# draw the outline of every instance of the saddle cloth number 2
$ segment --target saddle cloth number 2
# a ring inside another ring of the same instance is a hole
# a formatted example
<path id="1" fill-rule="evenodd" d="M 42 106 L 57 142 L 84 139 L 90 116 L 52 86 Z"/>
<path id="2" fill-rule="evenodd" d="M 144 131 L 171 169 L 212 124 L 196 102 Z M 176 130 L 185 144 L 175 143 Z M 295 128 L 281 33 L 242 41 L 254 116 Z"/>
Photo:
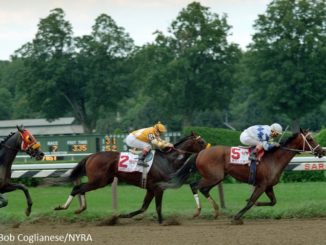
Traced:
<path id="1" fill-rule="evenodd" d="M 129 166 L 125 164 L 129 159 L 129 156 L 127 155 L 122 155 L 120 158 L 119 164 L 119 168 L 126 168 Z"/>

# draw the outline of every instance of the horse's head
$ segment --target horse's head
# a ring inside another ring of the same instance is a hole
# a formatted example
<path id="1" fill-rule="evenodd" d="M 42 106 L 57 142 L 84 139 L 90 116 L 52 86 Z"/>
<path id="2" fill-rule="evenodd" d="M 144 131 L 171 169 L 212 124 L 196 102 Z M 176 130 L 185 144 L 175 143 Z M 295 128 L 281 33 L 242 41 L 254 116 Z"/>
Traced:
<path id="1" fill-rule="evenodd" d="M 302 140 L 301 141 L 303 151 L 309 151 L 314 155 L 320 158 L 321 157 L 326 154 L 325 153 L 325 152 L 322 148 L 313 138 L 311 134 L 312 133 L 308 131 L 310 130 L 304 130 L 300 128 L 300 135 Z"/>
<path id="2" fill-rule="evenodd" d="M 26 129 L 25 129 L 21 126 L 22 127 L 17 126 L 18 132 L 20 136 L 21 140 L 20 146 L 20 150 L 25 152 L 32 157 L 35 157 L 36 160 L 42 160 L 44 156 L 44 154 L 41 150 L 41 145 L 38 143 L 37 142 L 36 138 Z"/>
<path id="3" fill-rule="evenodd" d="M 180 150 L 186 151 L 190 153 L 197 153 L 209 146 L 204 139 L 200 136 L 193 132 L 190 135 L 184 138 L 179 142 L 175 144 L 175 147 Z"/>

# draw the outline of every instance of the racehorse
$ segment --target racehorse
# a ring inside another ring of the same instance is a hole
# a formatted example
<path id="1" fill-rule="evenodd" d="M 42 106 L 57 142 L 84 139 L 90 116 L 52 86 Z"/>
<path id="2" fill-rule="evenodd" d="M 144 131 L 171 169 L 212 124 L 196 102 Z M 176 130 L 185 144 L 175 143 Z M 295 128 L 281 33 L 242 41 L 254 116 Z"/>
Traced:
<path id="1" fill-rule="evenodd" d="M 278 147 L 270 151 L 265 153 L 257 167 L 256 172 L 256 181 L 253 192 L 247 202 L 246 206 L 242 209 L 233 217 L 232 224 L 243 224 L 242 217 L 253 205 L 260 206 L 274 206 L 276 202 L 273 186 L 277 184 L 283 171 L 295 155 L 301 152 L 309 151 L 316 156 L 321 157 L 326 154 L 322 148 L 312 137 L 309 131 L 300 129 L 300 132 L 294 134 Z M 226 175 L 230 175 L 239 181 L 248 183 L 250 171 L 248 165 L 239 165 L 230 163 L 230 147 L 226 146 L 215 146 L 204 150 L 190 158 L 175 174 L 171 175 L 170 181 L 159 184 L 163 189 L 170 188 L 176 188 L 182 185 L 189 175 L 197 169 L 202 178 L 195 184 L 191 185 L 192 190 L 194 194 L 198 193 L 198 189 L 207 199 L 213 207 L 215 214 L 217 218 L 219 208 L 217 204 L 211 197 L 209 193 L 212 187 L 218 184 L 224 179 Z M 257 202 L 258 198 L 265 192 L 271 202 Z M 200 215 L 200 206 L 198 201 L 195 216 Z"/>
<path id="2" fill-rule="evenodd" d="M 40 148 L 40 144 L 36 142 L 36 138 L 27 130 L 22 127 L 17 126 L 17 131 L 11 133 L 5 138 L 0 142 L 0 208 L 7 206 L 8 202 L 6 198 L 1 194 L 19 189 L 23 191 L 25 195 L 27 202 L 27 207 L 25 211 L 25 215 L 29 216 L 31 212 L 32 202 L 29 192 L 26 186 L 22 184 L 16 183 L 10 183 L 11 175 L 11 170 L 12 164 L 18 152 L 21 151 L 25 152 L 29 155 L 37 160 L 43 159 L 44 155 Z"/>
<path id="3" fill-rule="evenodd" d="M 100 152 L 92 154 L 80 161 L 78 165 L 74 168 L 69 177 L 70 181 L 74 181 L 75 185 L 66 203 L 55 208 L 55 210 L 63 210 L 68 208 L 74 196 L 80 195 L 80 208 L 74 212 L 76 213 L 80 213 L 86 209 L 86 204 L 85 193 L 105 186 L 111 183 L 115 177 L 122 181 L 136 186 L 141 187 L 141 181 L 142 173 L 136 172 L 127 173 L 118 171 L 118 167 L 120 155 L 119 152 L 108 151 L 110 152 Z M 146 211 L 152 200 L 155 197 L 157 215 L 159 224 L 163 222 L 161 211 L 163 192 L 163 190 L 156 184 L 162 181 L 167 181 L 170 174 L 177 171 L 183 164 L 189 156 L 202 150 L 207 146 L 206 142 L 199 136 L 192 132 L 191 135 L 182 139 L 171 148 L 167 153 L 156 149 L 152 166 L 149 171 L 147 178 L 146 193 L 142 206 L 139 210 L 126 214 L 119 215 L 122 218 L 130 218 Z M 80 178 L 86 175 L 88 178 L 88 183 L 84 183 L 80 184 Z"/>

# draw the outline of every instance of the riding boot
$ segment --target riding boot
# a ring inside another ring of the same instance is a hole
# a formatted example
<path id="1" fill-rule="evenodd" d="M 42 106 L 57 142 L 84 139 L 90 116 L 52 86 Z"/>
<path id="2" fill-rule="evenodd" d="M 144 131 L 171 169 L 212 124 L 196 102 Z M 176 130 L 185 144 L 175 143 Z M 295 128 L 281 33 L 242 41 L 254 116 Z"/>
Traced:
<path id="1" fill-rule="evenodd" d="M 141 153 L 138 159 L 138 161 L 137 165 L 144 167 L 148 167 L 149 165 L 146 163 L 144 161 L 148 153 L 148 151 L 144 149 Z"/>

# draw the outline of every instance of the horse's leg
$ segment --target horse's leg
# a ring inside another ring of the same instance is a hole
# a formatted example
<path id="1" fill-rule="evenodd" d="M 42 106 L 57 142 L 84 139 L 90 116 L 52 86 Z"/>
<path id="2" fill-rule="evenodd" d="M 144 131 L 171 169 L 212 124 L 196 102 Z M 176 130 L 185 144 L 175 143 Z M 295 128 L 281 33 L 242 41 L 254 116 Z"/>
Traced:
<path id="1" fill-rule="evenodd" d="M 211 205 L 214 211 L 214 218 L 216 219 L 219 215 L 219 207 L 217 203 L 215 201 L 210 195 L 209 193 L 212 188 L 213 187 L 217 185 L 215 184 L 213 184 L 213 185 L 201 188 L 200 191 L 206 198 L 207 200 Z"/>
<path id="2" fill-rule="evenodd" d="M 219 214 L 219 207 L 217 203 L 215 201 L 210 195 L 209 193 L 212 187 L 213 187 L 222 181 L 222 177 L 218 179 L 204 179 L 204 178 L 199 181 L 197 189 L 198 187 L 200 191 L 203 195 L 204 195 L 213 208 L 214 212 L 214 218 L 217 218 Z"/>
<path id="3" fill-rule="evenodd" d="M 65 210 L 68 209 L 74 197 L 70 194 L 67 199 L 66 203 L 64 205 L 60 205 L 55 208 L 53 209 L 57 211 L 61 210 Z M 75 181 L 74 182 L 74 186 L 72 192 L 76 187 L 76 186 L 80 185 L 80 179 L 79 179 Z M 81 203 L 81 198 L 79 194 L 77 195 L 78 197 L 78 199 L 81 207 L 82 204 Z"/>
<path id="4" fill-rule="evenodd" d="M 27 207 L 25 211 L 26 216 L 29 216 L 31 212 L 32 204 L 33 204 L 32 201 L 31 197 L 27 188 L 25 185 L 17 183 L 8 183 L 2 188 L 1 193 L 3 193 L 10 192 L 18 189 L 23 191 L 25 195 L 27 202 Z"/>
<path id="5" fill-rule="evenodd" d="M 231 222 L 233 224 L 243 224 L 243 222 L 241 219 L 242 216 L 255 204 L 258 199 L 266 189 L 266 187 L 264 186 L 256 186 L 249 200 L 244 208 L 242 209 L 236 214 Z"/>
<path id="6" fill-rule="evenodd" d="M 160 189 L 156 189 L 154 193 L 155 197 L 156 209 L 158 217 L 158 222 L 161 224 L 163 220 L 162 215 L 162 201 L 163 193 L 164 191 Z"/>
<path id="7" fill-rule="evenodd" d="M 8 205 L 8 201 L 0 192 L 0 208 L 2 208 Z"/>
<path id="8" fill-rule="evenodd" d="M 194 197 L 196 204 L 196 209 L 194 214 L 193 217 L 198 217 L 200 214 L 201 210 L 201 206 L 199 197 L 198 192 L 198 187 L 197 189 L 198 182 L 192 182 L 191 184 L 190 182 L 190 187 Z"/>
<path id="9" fill-rule="evenodd" d="M 85 210 L 87 209 L 85 193 L 96 189 L 101 188 L 107 185 L 108 184 L 112 183 L 114 177 L 112 175 L 107 181 L 103 181 L 103 179 L 99 178 L 98 179 L 94 178 L 95 180 L 90 182 L 81 184 L 77 186 L 75 186 L 71 193 L 71 196 L 80 195 L 81 201 L 81 205 L 79 209 L 75 211 L 75 214 L 79 214 Z"/>
<path id="10" fill-rule="evenodd" d="M 83 200 L 86 204 L 86 198 L 85 194 L 83 199 L 82 196 L 83 195 L 77 194 L 77 196 L 80 208 L 81 209 L 83 205 Z M 81 184 L 81 180 L 80 178 L 78 179 L 75 181 L 74 182 L 75 187 L 76 185 L 80 185 Z"/>
<path id="11" fill-rule="evenodd" d="M 126 214 L 122 214 L 118 216 L 121 218 L 129 218 L 134 217 L 134 216 L 144 212 L 147 210 L 154 196 L 154 192 L 149 190 L 147 190 L 142 206 L 140 209 L 133 212 Z"/>
<path id="12" fill-rule="evenodd" d="M 265 192 L 268 197 L 269 197 L 270 201 L 271 202 L 256 202 L 255 206 L 274 206 L 276 203 L 276 199 L 273 189 L 272 185 L 271 187 L 268 187 Z"/>

